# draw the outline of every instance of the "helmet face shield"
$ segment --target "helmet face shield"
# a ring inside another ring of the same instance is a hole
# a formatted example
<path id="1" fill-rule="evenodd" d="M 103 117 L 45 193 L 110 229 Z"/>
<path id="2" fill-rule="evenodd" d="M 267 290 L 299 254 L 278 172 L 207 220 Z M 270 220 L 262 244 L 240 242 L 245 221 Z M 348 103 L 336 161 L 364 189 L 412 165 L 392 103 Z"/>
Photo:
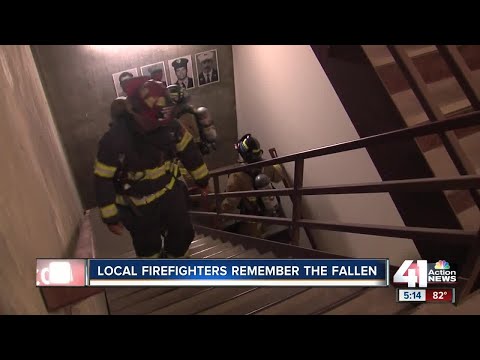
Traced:
<path id="1" fill-rule="evenodd" d="M 249 163 L 257 162 L 262 160 L 263 150 L 261 149 L 259 141 L 255 138 L 250 135 L 252 134 L 246 134 L 235 144 L 235 148 L 239 153 L 244 160 Z"/>
<path id="2" fill-rule="evenodd" d="M 132 110 L 138 123 L 144 130 L 148 131 L 152 130 L 169 122 L 173 117 L 172 111 L 165 111 L 172 105 L 169 100 L 168 91 L 163 83 L 147 78 L 145 82 L 145 77 L 130 79 L 132 80 L 127 82 L 129 100 L 132 105 Z"/>
<path id="3" fill-rule="evenodd" d="M 263 150 L 261 149 L 253 149 L 248 155 L 248 162 L 257 162 L 262 160 Z"/>
<path id="4" fill-rule="evenodd" d="M 184 101 L 185 97 L 185 90 L 180 86 L 176 84 L 172 84 L 174 85 L 169 85 L 167 88 L 169 98 L 172 103 L 177 104 L 181 103 Z"/>

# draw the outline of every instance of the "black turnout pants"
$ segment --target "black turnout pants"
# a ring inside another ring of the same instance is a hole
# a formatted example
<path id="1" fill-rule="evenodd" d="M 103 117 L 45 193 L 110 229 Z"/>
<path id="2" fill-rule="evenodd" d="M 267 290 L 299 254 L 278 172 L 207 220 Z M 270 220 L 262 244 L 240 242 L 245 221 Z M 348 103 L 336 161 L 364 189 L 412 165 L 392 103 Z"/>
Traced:
<path id="1" fill-rule="evenodd" d="M 135 252 L 138 257 L 150 257 L 160 252 L 162 247 L 162 242 L 161 235 L 166 229 L 167 235 L 164 241 L 165 252 L 170 255 L 176 257 L 184 256 L 194 238 L 194 231 L 188 211 L 189 209 L 189 203 L 187 189 L 183 181 L 177 180 L 172 190 L 168 191 L 162 196 L 149 204 L 137 207 L 143 216 L 136 216 L 129 207 L 119 206 L 123 223 L 131 235 Z"/>

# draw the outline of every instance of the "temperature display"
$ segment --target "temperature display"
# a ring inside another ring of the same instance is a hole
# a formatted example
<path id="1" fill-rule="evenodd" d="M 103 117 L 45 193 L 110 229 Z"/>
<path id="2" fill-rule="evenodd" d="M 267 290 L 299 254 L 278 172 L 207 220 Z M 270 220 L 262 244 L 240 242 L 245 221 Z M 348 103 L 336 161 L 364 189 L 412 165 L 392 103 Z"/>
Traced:
<path id="1" fill-rule="evenodd" d="M 439 302 L 439 303 L 443 302 L 454 303 L 455 301 L 455 289 L 426 289 L 426 301 L 429 302 Z"/>

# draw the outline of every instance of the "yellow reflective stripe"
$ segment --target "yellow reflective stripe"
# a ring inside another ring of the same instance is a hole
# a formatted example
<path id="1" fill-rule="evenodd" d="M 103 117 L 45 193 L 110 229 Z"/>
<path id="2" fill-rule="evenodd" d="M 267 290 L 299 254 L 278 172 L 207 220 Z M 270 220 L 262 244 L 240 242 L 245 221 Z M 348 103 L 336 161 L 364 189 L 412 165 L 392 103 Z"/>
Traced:
<path id="1" fill-rule="evenodd" d="M 173 176 L 172 178 L 168 184 L 162 189 L 155 193 L 140 198 L 129 196 L 132 201 L 134 205 L 139 206 L 145 205 L 150 203 L 157 199 L 165 194 L 167 190 L 171 190 L 173 188 L 176 179 Z M 117 195 L 116 198 L 116 203 L 120 205 L 127 205 L 127 204 L 122 195 Z"/>
<path id="2" fill-rule="evenodd" d="M 109 218 L 117 215 L 118 214 L 118 210 L 115 204 L 111 204 L 100 208 L 100 210 L 102 218 Z"/>
<path id="3" fill-rule="evenodd" d="M 132 180 L 152 180 L 157 179 L 162 176 L 166 174 L 166 169 L 167 171 L 165 164 L 162 166 L 150 169 L 147 169 L 143 172 L 129 172 L 128 177 Z"/>
<path id="4" fill-rule="evenodd" d="M 256 149 L 252 150 L 252 153 L 258 153 L 262 150 L 260 149 Z"/>
<path id="5" fill-rule="evenodd" d="M 183 175 L 187 175 L 188 173 L 187 169 L 183 167 L 180 168 L 180 173 Z"/>
<path id="6" fill-rule="evenodd" d="M 128 172 L 128 176 L 130 180 L 135 180 L 139 181 L 146 180 L 154 180 L 159 178 L 164 175 L 168 172 L 172 172 L 174 176 L 178 176 L 179 166 L 171 161 L 166 161 L 162 166 L 150 169 L 147 169 L 143 172 Z"/>
<path id="7" fill-rule="evenodd" d="M 205 163 L 198 168 L 192 171 L 191 172 L 192 177 L 196 180 L 202 179 L 203 178 L 209 174 L 208 168 L 207 167 Z"/>
<path id="8" fill-rule="evenodd" d="M 193 138 L 191 134 L 187 131 L 186 131 L 183 137 L 180 142 L 176 144 L 176 150 L 179 152 L 183 151 L 187 146 L 189 143 Z"/>
<path id="9" fill-rule="evenodd" d="M 128 173 L 128 178 L 132 180 L 154 180 L 164 175 L 173 168 L 172 163 L 173 162 L 167 161 L 163 164 L 164 165 L 151 169 L 146 169 L 145 172 L 135 172 L 137 173 L 132 172 Z"/>
<path id="10" fill-rule="evenodd" d="M 173 188 L 175 181 L 175 177 L 172 177 L 171 182 L 170 180 L 169 184 L 166 185 L 166 188 L 170 190 Z"/>
<path id="11" fill-rule="evenodd" d="M 173 176 L 176 177 L 178 176 L 179 169 L 179 165 L 175 163 L 174 165 L 173 163 Z"/>
<path id="12" fill-rule="evenodd" d="M 166 174 L 166 170 L 164 165 L 160 166 L 162 167 L 158 167 L 153 169 L 147 169 L 145 178 L 148 179 L 156 179 Z"/>
<path id="13" fill-rule="evenodd" d="M 117 168 L 113 166 L 109 166 L 100 162 L 96 159 L 94 166 L 94 171 L 95 175 L 97 175 L 101 177 L 109 178 L 113 178 L 114 175 L 117 169 Z"/>
<path id="14" fill-rule="evenodd" d="M 247 151 L 249 148 L 247 144 L 247 139 L 244 139 L 242 142 L 242 143 Z"/>

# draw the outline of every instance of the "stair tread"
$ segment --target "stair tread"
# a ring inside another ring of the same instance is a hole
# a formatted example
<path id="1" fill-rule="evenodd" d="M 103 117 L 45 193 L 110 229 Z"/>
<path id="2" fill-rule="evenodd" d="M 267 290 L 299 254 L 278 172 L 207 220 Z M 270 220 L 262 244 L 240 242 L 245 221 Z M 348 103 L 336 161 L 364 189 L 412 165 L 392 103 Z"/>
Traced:
<path id="1" fill-rule="evenodd" d="M 129 294 L 142 290 L 142 288 L 140 287 L 113 287 L 111 288 L 106 288 L 106 293 L 108 301 L 115 301 L 115 300 L 128 295 Z"/>
<path id="2" fill-rule="evenodd" d="M 184 300 L 168 306 L 153 312 L 149 315 L 192 315 L 230 300 L 238 295 L 247 293 L 255 289 L 254 287 L 230 287 L 226 288 L 212 288 L 208 291 L 203 292 Z"/>
<path id="3" fill-rule="evenodd" d="M 193 250 L 189 252 L 191 258 L 205 258 L 209 256 L 211 257 L 213 255 L 230 248 L 232 247 L 232 243 L 223 243 L 219 241 L 218 244 L 213 244 L 209 247 L 205 249 L 198 250 L 194 249 Z"/>
<path id="4" fill-rule="evenodd" d="M 112 312 L 112 314 L 125 315 L 139 315 L 148 314 L 156 310 L 172 304 L 183 300 L 187 298 L 209 289 L 208 287 L 184 287 L 182 288 L 176 288 L 175 290 L 164 293 L 159 296 L 154 297 L 147 299 L 143 301 L 137 302 L 115 313 Z"/>
<path id="5" fill-rule="evenodd" d="M 225 259 L 230 258 L 234 256 L 239 255 L 244 252 L 245 252 L 245 248 L 243 246 L 239 245 L 229 248 L 228 248 L 220 252 L 216 258 L 223 258 Z M 208 256 L 205 258 L 214 258 L 214 256 Z"/>
<path id="6" fill-rule="evenodd" d="M 360 293 L 363 289 L 353 288 L 312 288 L 280 303 L 269 307 L 256 313 L 259 315 L 307 315 L 317 313 L 323 309 L 346 298 Z"/>
<path id="7" fill-rule="evenodd" d="M 260 254 L 256 249 L 249 249 L 244 252 L 237 255 L 233 256 L 233 258 L 240 259 L 245 258 L 243 259 L 257 258 L 261 255 Z"/>
<path id="8" fill-rule="evenodd" d="M 369 289 L 361 295 L 346 303 L 324 313 L 326 315 L 386 315 L 393 314 L 411 307 L 413 305 L 406 303 L 396 303 L 396 289 L 392 287 L 387 287 L 385 288 L 371 288 Z"/>
<path id="9" fill-rule="evenodd" d="M 118 300 L 116 304 L 112 304 L 112 313 L 117 314 L 146 314 L 157 309 L 185 299 L 209 288 L 208 287 L 164 288 L 148 288 Z M 208 255 L 211 258 L 221 258 L 223 253 L 232 249 L 232 244 L 219 242 L 220 244 L 191 255 L 192 258 L 203 258 Z M 244 248 L 238 247 L 235 251 L 241 252 Z"/>
<path id="10" fill-rule="evenodd" d="M 216 244 L 220 242 L 219 241 L 212 238 L 213 237 L 208 236 L 196 240 L 193 242 L 192 243 L 189 248 L 192 249 L 196 249 L 205 248 L 212 244 Z"/>
<path id="11" fill-rule="evenodd" d="M 211 242 L 212 239 L 208 237 L 200 236 L 202 237 L 195 236 L 194 240 L 193 240 L 191 245 L 190 248 L 196 248 L 207 243 Z M 130 249 L 130 250 L 118 256 L 118 258 L 135 258 L 136 256 L 135 252 L 133 248 Z"/>
<path id="12" fill-rule="evenodd" d="M 271 303 L 287 298 L 300 292 L 304 291 L 309 288 L 299 287 L 262 287 L 249 292 L 243 295 L 202 312 L 197 313 L 203 315 L 244 315 L 256 310 Z"/>
<path id="13" fill-rule="evenodd" d="M 170 291 L 177 289 L 174 287 L 146 287 L 144 288 L 140 288 L 140 290 L 136 291 L 117 299 L 111 300 L 109 298 L 111 312 L 114 313 L 123 309 L 141 302 L 150 300 Z M 107 291 L 107 297 L 108 295 L 108 289 Z"/>
<path id="14" fill-rule="evenodd" d="M 160 309 L 160 313 L 164 313 L 161 310 L 165 304 L 165 300 L 159 299 L 158 301 L 154 300 L 154 297 L 158 296 L 160 297 L 167 292 L 157 288 L 149 288 L 144 290 L 144 294 L 137 294 L 133 297 L 129 299 L 125 299 L 121 304 L 123 310 L 127 307 L 123 305 L 129 301 L 131 306 L 135 306 L 135 301 L 131 301 L 132 300 L 137 299 L 136 303 L 137 302 L 145 301 L 148 304 L 145 306 L 158 306 Z M 256 256 L 258 253 L 254 248 L 252 252 L 244 251 L 243 246 L 237 246 L 233 248 L 230 248 L 227 246 L 225 251 L 223 251 L 213 254 L 212 257 L 218 258 L 222 258 L 226 255 L 232 256 L 232 252 L 238 256 L 244 254 L 247 256 Z M 202 292 L 197 289 L 192 290 L 194 291 L 180 291 L 174 294 L 170 294 L 169 297 L 178 297 L 177 294 L 181 294 L 186 298 L 182 299 L 180 298 L 177 302 L 166 306 L 175 306 L 175 304 L 180 304 L 190 301 L 190 297 Z M 171 291 L 175 291 L 183 288 L 165 288 Z M 204 287 L 205 290 L 210 288 Z M 157 305 L 153 304 L 157 301 Z M 116 305 L 117 308 L 120 305 Z M 131 310 L 136 312 L 137 314 L 136 310 Z"/>
<path id="15" fill-rule="evenodd" d="M 427 85 L 435 104 L 437 104 L 444 115 L 467 108 L 471 105 L 463 91 L 454 77 L 449 77 Z M 428 118 L 424 111 L 415 94 L 412 89 L 407 89 L 392 95 L 390 95 L 409 125 L 414 125 L 423 122 L 428 121 Z M 480 78 L 480 70 L 476 70 L 472 72 L 472 76 L 477 82 Z"/>
<path id="16" fill-rule="evenodd" d="M 212 249 L 211 249 L 210 253 L 204 256 L 203 257 L 203 258 L 208 259 L 219 259 L 226 258 L 230 252 L 234 249 L 232 245 L 233 244 L 228 243 L 226 244 L 220 245 Z"/>
<path id="17" fill-rule="evenodd" d="M 371 61 L 373 66 L 378 67 L 396 63 L 393 57 L 386 46 L 387 45 L 364 45 L 363 47 L 368 56 Z M 438 52 L 438 51 L 435 45 L 403 45 L 403 48 L 406 50 L 409 57 L 415 57 L 423 55 L 430 53 Z"/>
<path id="18" fill-rule="evenodd" d="M 139 291 L 146 290 L 142 287 L 114 287 L 112 288 L 107 288 L 107 297 L 109 301 L 114 301 L 117 299 Z M 190 248 L 198 249 L 194 253 L 202 250 L 197 247 L 199 246 L 208 243 L 210 247 L 215 246 L 211 244 L 222 243 L 218 241 L 213 243 L 213 239 L 209 236 L 200 235 L 196 234 Z M 123 254 L 118 258 L 136 258 L 135 253 L 133 249 Z"/>

